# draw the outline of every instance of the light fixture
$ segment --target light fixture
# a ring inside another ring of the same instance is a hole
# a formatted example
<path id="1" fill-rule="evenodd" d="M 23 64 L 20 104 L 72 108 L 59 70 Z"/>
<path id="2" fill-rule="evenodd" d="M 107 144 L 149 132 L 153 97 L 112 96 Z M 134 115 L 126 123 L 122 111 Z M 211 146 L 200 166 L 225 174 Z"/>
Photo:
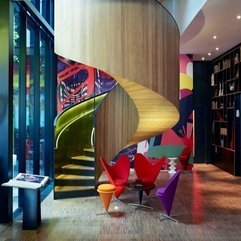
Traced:
<path id="1" fill-rule="evenodd" d="M 216 39 L 218 37 L 215 35 L 214 34 L 213 39 Z"/>
<path id="2" fill-rule="evenodd" d="M 241 19 L 241 15 L 237 15 L 237 19 Z"/>
<path id="3" fill-rule="evenodd" d="M 219 47 L 218 47 L 215 48 L 217 52 L 219 49 Z"/>
<path id="4" fill-rule="evenodd" d="M 209 51 L 208 56 L 211 56 L 211 53 Z"/>
<path id="5" fill-rule="evenodd" d="M 204 62 L 205 58 L 204 57 L 201 58 Z"/>

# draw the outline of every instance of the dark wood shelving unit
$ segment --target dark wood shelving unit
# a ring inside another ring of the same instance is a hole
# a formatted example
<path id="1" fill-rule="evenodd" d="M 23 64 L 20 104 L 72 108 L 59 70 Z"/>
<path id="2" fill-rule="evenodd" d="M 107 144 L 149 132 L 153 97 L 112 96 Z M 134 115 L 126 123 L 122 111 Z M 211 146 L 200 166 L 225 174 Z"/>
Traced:
<path id="1" fill-rule="evenodd" d="M 240 163 L 241 159 L 240 142 L 241 131 L 240 124 L 240 118 L 241 112 L 240 108 L 241 92 L 241 43 L 212 62 L 211 86 L 211 100 L 212 118 L 211 141 L 211 160 L 213 164 L 233 175 L 241 176 Z"/>

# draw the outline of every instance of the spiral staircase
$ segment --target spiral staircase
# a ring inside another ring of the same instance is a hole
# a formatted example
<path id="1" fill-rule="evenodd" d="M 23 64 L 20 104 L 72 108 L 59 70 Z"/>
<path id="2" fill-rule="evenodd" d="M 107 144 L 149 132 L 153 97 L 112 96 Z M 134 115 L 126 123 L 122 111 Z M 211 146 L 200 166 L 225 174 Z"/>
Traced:
<path id="1" fill-rule="evenodd" d="M 98 179 L 102 171 L 99 161 L 99 156 L 104 156 L 106 160 L 111 160 L 124 148 L 157 135 L 175 125 L 179 118 L 178 106 L 179 102 L 179 30 L 174 20 L 167 10 L 157 1 L 149 0 L 131 1 L 127 0 L 119 1 L 108 0 L 104 1 L 95 0 L 91 1 L 82 1 L 74 0 L 70 1 L 58 0 L 55 5 L 55 52 L 64 57 L 99 69 L 107 73 L 119 83 L 104 99 L 96 111 L 95 130 L 94 183 Z M 55 185 L 63 183 L 62 172 L 72 169 L 57 165 L 56 171 L 61 174 L 55 178 Z M 62 152 L 63 159 L 67 159 Z M 67 184 L 71 183 L 65 180 Z"/>

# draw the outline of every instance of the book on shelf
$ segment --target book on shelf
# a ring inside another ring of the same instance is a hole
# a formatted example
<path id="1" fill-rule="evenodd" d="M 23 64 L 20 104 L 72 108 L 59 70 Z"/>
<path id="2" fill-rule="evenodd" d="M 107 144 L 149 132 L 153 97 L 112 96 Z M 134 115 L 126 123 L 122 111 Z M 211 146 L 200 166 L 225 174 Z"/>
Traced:
<path id="1" fill-rule="evenodd" d="M 45 186 L 49 179 L 49 177 L 48 176 L 44 176 L 31 174 L 23 173 L 19 173 L 15 178 L 11 179 L 7 182 L 2 184 L 2 186 L 16 187 L 21 188 L 34 189 L 38 189 L 44 186 Z"/>

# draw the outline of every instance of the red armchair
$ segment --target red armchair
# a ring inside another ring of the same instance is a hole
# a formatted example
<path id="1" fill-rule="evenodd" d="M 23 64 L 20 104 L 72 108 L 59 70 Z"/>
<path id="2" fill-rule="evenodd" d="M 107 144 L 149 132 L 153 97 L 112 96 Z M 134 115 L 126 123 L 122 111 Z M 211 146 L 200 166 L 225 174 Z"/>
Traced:
<path id="1" fill-rule="evenodd" d="M 117 200 L 124 190 L 127 184 L 129 176 L 130 170 L 130 161 L 128 157 L 129 156 L 123 155 L 112 165 L 109 165 L 102 156 L 101 158 L 100 156 L 100 160 L 105 171 L 111 184 L 115 185 L 115 189 L 114 195 Z"/>
<path id="2" fill-rule="evenodd" d="M 181 154 L 178 159 L 179 159 L 181 165 L 180 165 L 178 169 L 180 169 L 186 171 L 188 170 L 188 167 L 190 156 L 192 153 L 192 145 L 187 145 L 183 150 Z"/>
<path id="3" fill-rule="evenodd" d="M 164 156 L 160 159 L 154 163 L 143 155 L 144 154 L 138 153 L 135 155 L 134 162 L 134 168 L 136 173 L 137 179 L 139 179 L 141 182 L 148 183 L 154 187 L 155 186 L 154 183 L 160 171 L 164 165 L 166 160 L 166 157 Z M 146 190 L 144 190 L 147 196 L 149 196 L 151 190 L 150 188 Z"/>

